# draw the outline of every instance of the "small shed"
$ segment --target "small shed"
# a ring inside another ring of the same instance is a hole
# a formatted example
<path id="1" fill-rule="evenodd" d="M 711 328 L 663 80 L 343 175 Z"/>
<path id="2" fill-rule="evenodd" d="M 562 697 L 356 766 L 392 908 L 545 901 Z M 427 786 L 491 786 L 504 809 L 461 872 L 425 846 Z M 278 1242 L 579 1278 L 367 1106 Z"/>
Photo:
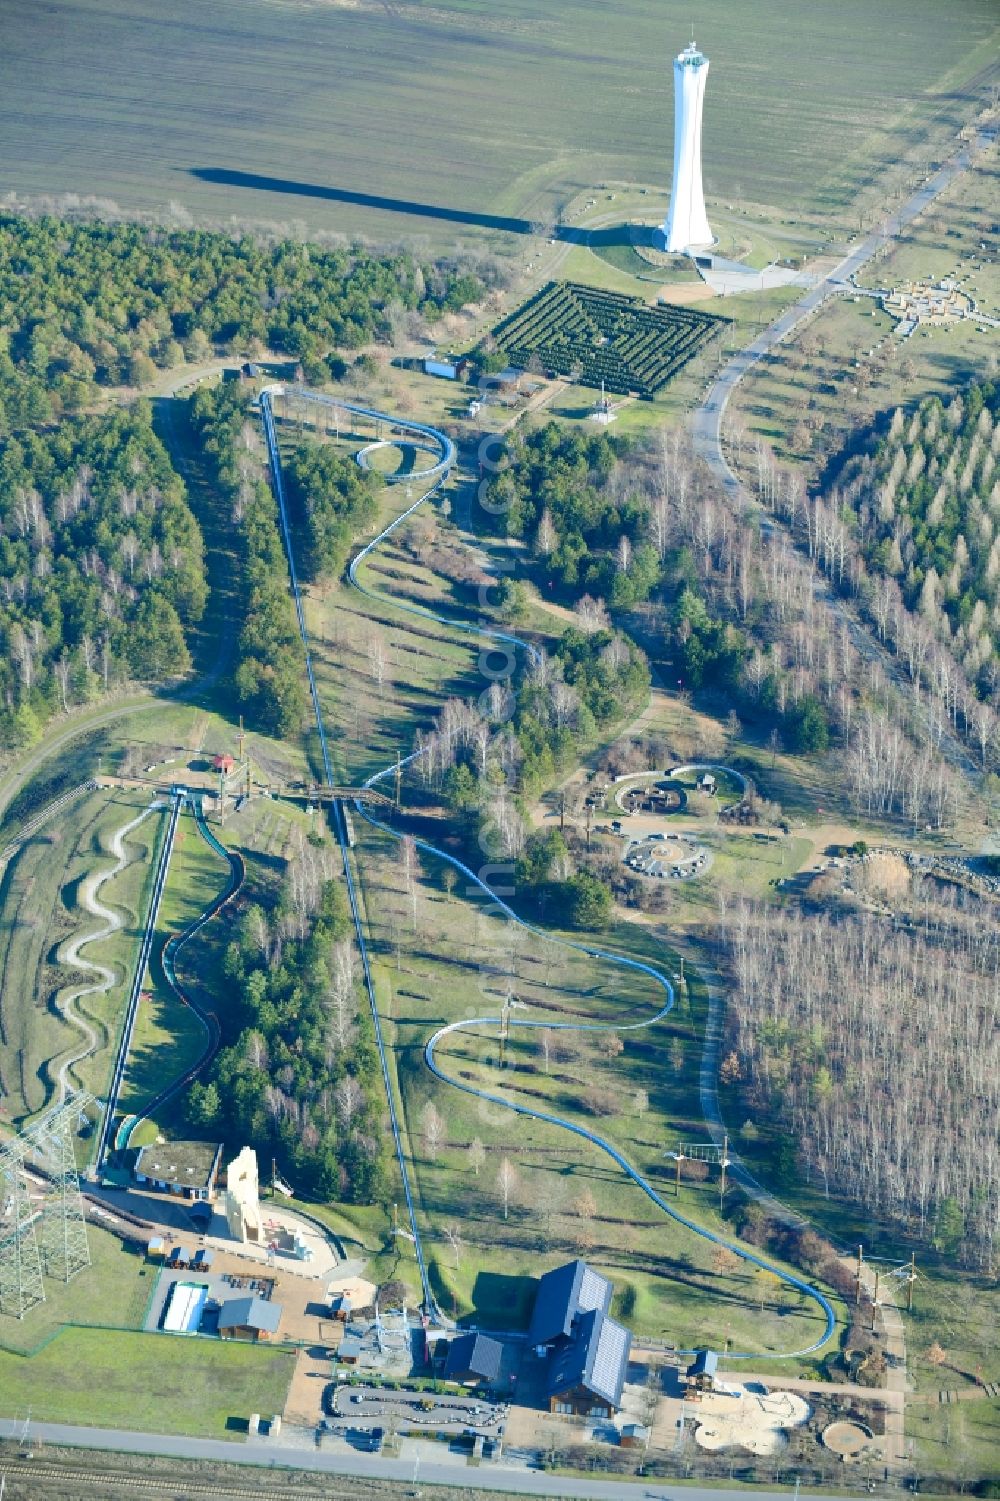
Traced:
<path id="1" fill-rule="evenodd" d="M 256 1341 L 269 1339 L 279 1331 L 282 1306 L 255 1296 L 230 1299 L 223 1303 L 219 1315 L 218 1326 L 220 1337 Z"/>
<path id="2" fill-rule="evenodd" d="M 198 1270 L 209 1270 L 214 1262 L 214 1251 L 206 1247 L 200 1247 L 195 1252 L 191 1264 L 192 1268 Z"/>
<path id="3" fill-rule="evenodd" d="M 147 1255 L 150 1260 L 162 1260 L 165 1252 L 165 1244 L 162 1236 L 151 1236 L 147 1244 Z"/>
<path id="4" fill-rule="evenodd" d="M 191 1258 L 190 1252 L 186 1247 L 180 1246 L 175 1246 L 170 1249 L 168 1256 L 168 1264 L 173 1267 L 178 1268 L 186 1268 L 190 1266 Z"/>
<path id="5" fill-rule="evenodd" d="M 706 772 L 700 777 L 697 785 L 699 790 L 705 793 L 714 795 L 717 789 L 717 779 L 712 773 Z"/>
<path id="6" fill-rule="evenodd" d="M 236 768 L 236 759 L 231 755 L 227 753 L 215 755 L 212 760 L 213 769 L 228 776 Z"/>
<path id="7" fill-rule="evenodd" d="M 686 1369 L 687 1395 L 696 1398 L 705 1392 L 713 1392 L 718 1363 L 718 1353 L 710 1350 L 697 1351 L 694 1361 Z"/>
<path id="8" fill-rule="evenodd" d="M 335 1353 L 335 1357 L 338 1362 L 345 1365 L 353 1366 L 358 1364 L 362 1353 L 362 1341 L 358 1336 L 348 1334 L 344 1336 Z"/>
<path id="9" fill-rule="evenodd" d="M 620 1445 L 624 1448 L 638 1448 L 645 1449 L 650 1442 L 651 1430 L 645 1425 L 635 1422 L 629 1422 L 622 1426 L 620 1436 Z"/>
<path id="10" fill-rule="evenodd" d="M 333 1297 L 331 1304 L 331 1310 L 335 1319 L 340 1322 L 347 1323 L 351 1317 L 352 1305 L 350 1297 L 344 1294 Z"/>

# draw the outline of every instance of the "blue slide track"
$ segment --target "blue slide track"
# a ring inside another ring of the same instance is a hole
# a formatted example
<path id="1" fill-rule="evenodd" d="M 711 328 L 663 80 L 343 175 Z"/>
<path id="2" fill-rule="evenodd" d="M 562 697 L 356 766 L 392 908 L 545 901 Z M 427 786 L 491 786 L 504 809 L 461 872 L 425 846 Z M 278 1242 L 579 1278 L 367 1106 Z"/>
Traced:
<path id="1" fill-rule="evenodd" d="M 138 1113 L 126 1117 L 119 1126 L 115 1144 L 117 1149 L 127 1148 L 136 1129 L 197 1076 L 218 1051 L 221 1044 L 221 1028 L 215 1012 L 202 1008 L 180 983 L 176 973 L 176 963 L 181 950 L 234 899 L 245 881 L 245 864 L 239 852 L 228 850 L 218 839 L 205 820 L 200 799 L 194 799 L 192 806 L 199 833 L 206 842 L 225 862 L 228 868 L 226 884 L 219 896 L 186 928 L 170 937 L 164 945 L 161 960 L 165 980 L 180 1001 L 191 1009 L 205 1030 L 206 1044 L 198 1059 L 148 1101 Z"/>
<path id="2" fill-rule="evenodd" d="M 112 1147 L 112 1131 L 122 1083 L 132 1043 L 142 985 L 148 963 L 180 814 L 182 798 L 173 796 L 166 835 L 159 856 L 150 903 L 128 1000 L 121 1036 L 113 1065 L 106 1106 L 102 1120 L 95 1161 L 96 1169 L 100 1173 L 108 1152 Z"/>
<path id="3" fill-rule="evenodd" d="M 458 1031 L 499 1023 L 500 1017 L 475 1017 L 445 1025 L 433 1034 L 424 1047 L 426 1066 L 442 1083 L 526 1117 L 559 1127 L 589 1142 L 605 1153 L 665 1215 L 708 1242 L 723 1247 L 751 1265 L 763 1269 L 816 1304 L 824 1320 L 823 1334 L 804 1348 L 769 1355 L 756 1351 L 729 1351 L 727 1359 L 760 1360 L 805 1356 L 823 1347 L 834 1332 L 837 1317 L 829 1300 L 819 1288 L 732 1240 L 697 1223 L 668 1202 L 610 1141 L 573 1121 L 511 1101 L 449 1075 L 436 1057 L 439 1044 Z M 419 606 L 390 599 L 362 585 L 356 574 L 361 563 L 442 486 L 454 456 L 454 447 L 443 433 L 372 409 L 355 407 L 318 394 L 298 392 L 297 397 L 361 413 L 368 418 L 418 433 L 422 440 L 437 441 L 441 461 L 420 475 L 432 481 L 428 489 L 356 555 L 348 569 L 349 580 L 367 597 L 406 613 L 418 615 L 453 629 L 461 629 L 487 642 L 510 644 L 534 657 L 532 646 L 511 634 L 458 622 Z M 342 849 L 345 872 L 387 1094 L 395 1144 L 426 1305 L 441 1316 L 429 1284 L 398 1121 L 362 923 L 350 867 L 342 810 L 334 803 L 335 830 Z M 620 967 L 646 974 L 662 991 L 663 1001 L 656 1013 L 642 1022 L 626 1024 L 614 1030 L 630 1031 L 652 1026 L 668 1015 L 676 1000 L 670 979 L 657 967 L 618 953 L 555 935 L 521 918 L 488 884 L 458 858 L 420 839 L 417 848 L 454 866 L 511 920 L 544 939 Z M 326 777 L 334 784 L 319 697 L 315 681 L 287 515 L 279 451 L 269 391 L 261 394 L 261 411 L 284 540 Z M 510 1019 L 510 1026 L 589 1031 L 607 1030 L 603 1025 Z M 398 839 L 401 834 L 357 802 L 356 812 L 372 826 Z M 369 787 L 395 773 L 394 763 L 367 779 Z M 403 764 L 412 764 L 419 752 L 406 757 Z M 414 479 L 413 474 L 392 477 L 401 481 Z"/>

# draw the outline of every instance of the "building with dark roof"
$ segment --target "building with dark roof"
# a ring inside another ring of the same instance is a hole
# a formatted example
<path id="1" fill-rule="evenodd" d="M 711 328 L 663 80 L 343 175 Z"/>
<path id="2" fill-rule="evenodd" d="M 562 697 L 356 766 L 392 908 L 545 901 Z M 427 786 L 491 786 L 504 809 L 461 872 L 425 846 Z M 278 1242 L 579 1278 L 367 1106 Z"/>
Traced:
<path id="1" fill-rule="evenodd" d="M 548 1272 L 541 1278 L 529 1330 L 529 1339 L 539 1353 L 547 1353 L 545 1388 L 551 1412 L 607 1417 L 620 1408 L 632 1339 L 628 1331 L 608 1315 L 614 1288 L 610 1281 L 580 1259 Z"/>
<path id="2" fill-rule="evenodd" d="M 582 1260 L 578 1259 L 544 1273 L 540 1280 L 528 1333 L 529 1343 L 536 1345 L 547 1345 L 560 1338 L 567 1339 L 571 1336 L 574 1320 L 580 1314 L 596 1308 L 607 1314 L 614 1291 L 611 1282 Z"/>
<path id="3" fill-rule="evenodd" d="M 220 1337 L 249 1340 L 270 1339 L 279 1329 L 282 1310 L 281 1305 L 253 1296 L 228 1299 L 221 1307 L 218 1322 Z"/>
<path id="4" fill-rule="evenodd" d="M 718 1365 L 718 1353 L 710 1350 L 697 1351 L 694 1361 L 686 1368 L 687 1396 L 695 1397 L 702 1392 L 711 1392 L 714 1388 L 714 1383 Z"/>
<path id="5" fill-rule="evenodd" d="M 468 1385 L 493 1384 L 499 1376 L 502 1353 L 502 1344 L 488 1336 L 478 1333 L 467 1333 L 450 1342 L 445 1359 L 444 1373 L 445 1379 Z"/>

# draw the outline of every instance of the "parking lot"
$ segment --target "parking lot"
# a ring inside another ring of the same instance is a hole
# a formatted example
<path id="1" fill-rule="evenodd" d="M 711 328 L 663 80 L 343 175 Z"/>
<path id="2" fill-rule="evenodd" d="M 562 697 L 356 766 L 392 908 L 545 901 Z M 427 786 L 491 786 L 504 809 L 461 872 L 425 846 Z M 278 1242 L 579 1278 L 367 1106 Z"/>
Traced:
<path id="1" fill-rule="evenodd" d="M 493 1403 L 483 1398 L 388 1390 L 374 1387 L 335 1386 L 325 1397 L 324 1408 L 328 1415 L 328 1428 L 335 1432 L 351 1429 L 380 1427 L 385 1432 L 391 1428 L 400 1434 L 423 1429 L 453 1435 L 473 1432 L 492 1438 L 500 1435 L 508 1409 L 505 1404 Z"/>

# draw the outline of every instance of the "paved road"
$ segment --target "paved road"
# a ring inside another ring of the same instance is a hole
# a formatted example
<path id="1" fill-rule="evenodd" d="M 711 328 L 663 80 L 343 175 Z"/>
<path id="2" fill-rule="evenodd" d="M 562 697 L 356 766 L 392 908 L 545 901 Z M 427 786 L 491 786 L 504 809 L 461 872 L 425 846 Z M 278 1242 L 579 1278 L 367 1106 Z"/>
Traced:
<path id="1" fill-rule="evenodd" d="M 411 1487 L 414 1481 L 414 1461 L 370 1455 L 338 1454 L 259 1441 L 242 1443 L 31 1422 L 31 1435 L 50 1443 L 130 1454 L 150 1454 L 174 1458 L 245 1464 L 394 1480 Z M 483 1464 L 471 1472 L 462 1461 L 453 1463 L 419 1464 L 419 1482 L 517 1494 L 577 1498 L 587 1501 L 643 1501 L 644 1497 L 662 1501 L 732 1501 L 733 1490 L 661 1484 L 643 1484 L 628 1480 L 587 1480 Z M 0 1437 L 20 1438 L 23 1421 L 1 1419 Z M 788 1492 L 752 1489 L 757 1501 L 788 1501 Z M 817 1496 L 810 1491 L 810 1501 L 843 1501 L 843 1496 Z"/>
<path id="2" fill-rule="evenodd" d="M 862 240 L 818 283 L 781 314 L 749 345 L 733 357 L 714 382 L 704 402 L 693 415 L 692 426 L 696 452 L 702 457 L 730 495 L 744 501 L 749 497 L 725 459 L 721 443 L 721 425 L 730 395 L 745 374 L 830 296 L 852 291 L 851 278 L 939 196 L 959 174 L 967 169 L 975 153 L 995 138 L 995 132 L 982 132 L 962 148 L 921 186 L 901 208 L 891 216 L 887 232 L 874 231 Z"/>

